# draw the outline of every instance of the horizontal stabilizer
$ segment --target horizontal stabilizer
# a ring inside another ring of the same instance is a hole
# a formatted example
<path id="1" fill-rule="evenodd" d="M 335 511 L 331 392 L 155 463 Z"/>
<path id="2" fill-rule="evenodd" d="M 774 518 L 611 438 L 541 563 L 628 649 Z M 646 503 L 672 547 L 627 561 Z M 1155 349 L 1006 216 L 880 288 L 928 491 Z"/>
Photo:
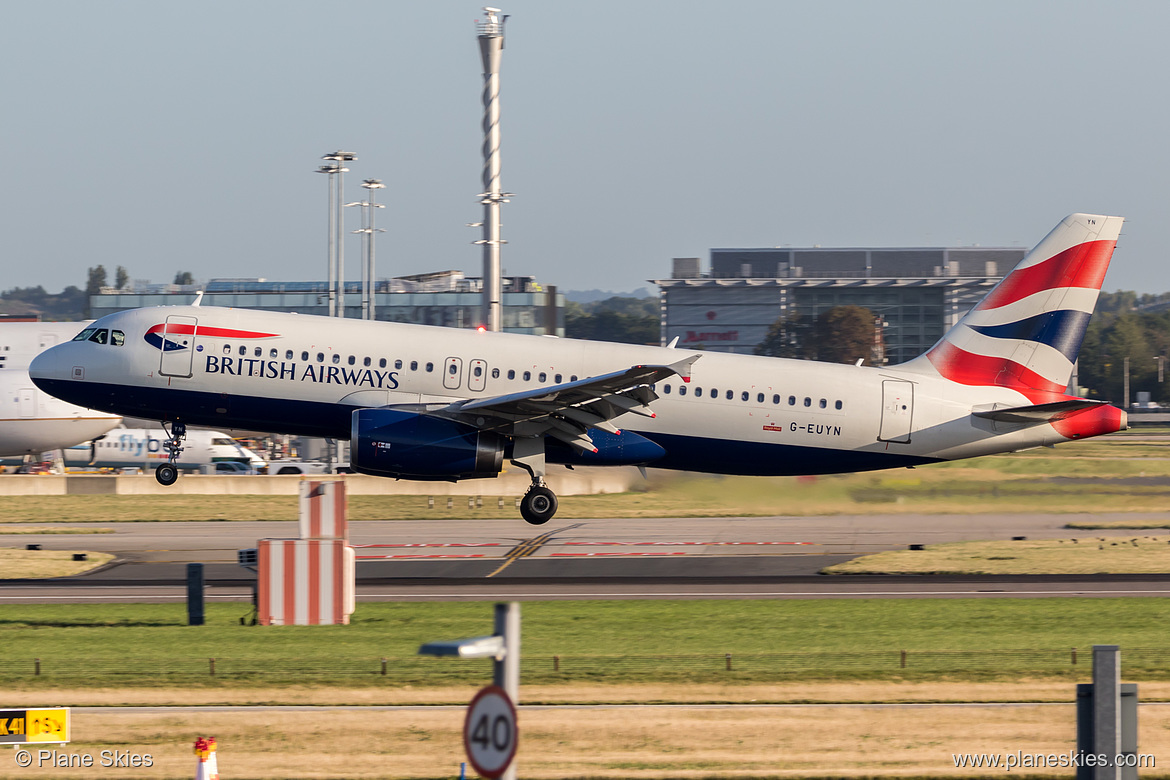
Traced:
<path id="1" fill-rule="evenodd" d="M 972 412 L 973 416 L 999 422 L 1030 424 L 1040 424 L 1064 419 L 1093 408 L 1107 405 L 1108 402 L 1083 399 L 1070 399 L 1063 401 L 1028 406 L 992 409 Z"/>

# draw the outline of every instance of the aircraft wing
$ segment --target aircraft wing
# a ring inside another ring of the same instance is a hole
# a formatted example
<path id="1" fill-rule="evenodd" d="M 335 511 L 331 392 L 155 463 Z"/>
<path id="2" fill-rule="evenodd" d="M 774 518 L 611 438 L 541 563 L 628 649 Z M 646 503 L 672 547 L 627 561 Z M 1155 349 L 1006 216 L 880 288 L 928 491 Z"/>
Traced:
<path id="1" fill-rule="evenodd" d="M 973 416 L 1000 422 L 1020 423 L 1033 425 L 1060 420 L 1098 406 L 1107 405 L 1107 402 L 1084 399 L 1071 399 L 1062 401 L 1037 405 L 974 411 Z"/>
<path id="2" fill-rule="evenodd" d="M 588 434 L 591 428 L 613 433 L 621 432 L 611 421 L 624 414 L 631 413 L 651 418 L 655 416 L 649 405 L 658 397 L 650 385 L 676 375 L 689 382 L 691 365 L 701 356 L 696 355 L 670 365 L 638 365 L 624 370 L 571 382 L 487 398 L 460 401 L 432 412 L 486 430 L 492 430 L 506 435 L 527 437 L 552 436 L 581 451 L 595 450 Z"/>

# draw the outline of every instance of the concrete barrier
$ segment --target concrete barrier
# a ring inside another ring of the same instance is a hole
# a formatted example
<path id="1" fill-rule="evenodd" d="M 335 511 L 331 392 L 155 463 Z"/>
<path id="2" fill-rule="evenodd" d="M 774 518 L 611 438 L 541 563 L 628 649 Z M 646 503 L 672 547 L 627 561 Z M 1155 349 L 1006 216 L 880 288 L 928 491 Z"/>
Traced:
<path id="1" fill-rule="evenodd" d="M 171 487 L 160 486 L 152 474 L 124 475 L 0 475 L 0 495 L 16 496 L 88 495 L 299 495 L 299 482 L 311 479 L 345 479 L 348 495 L 407 495 L 516 497 L 526 492 L 530 479 L 524 471 L 509 470 L 497 478 L 448 482 L 398 481 L 386 478 L 355 474 L 331 476 L 321 475 L 211 475 L 185 474 Z M 627 492 L 643 480 L 635 468 L 578 468 L 571 470 L 555 467 L 545 479 L 550 488 L 560 496 L 619 493 Z"/>

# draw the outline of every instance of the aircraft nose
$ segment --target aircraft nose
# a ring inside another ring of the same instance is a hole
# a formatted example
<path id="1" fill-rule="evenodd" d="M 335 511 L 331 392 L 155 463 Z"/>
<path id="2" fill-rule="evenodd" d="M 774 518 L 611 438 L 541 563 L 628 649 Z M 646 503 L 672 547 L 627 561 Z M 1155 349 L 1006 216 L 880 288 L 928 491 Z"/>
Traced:
<path id="1" fill-rule="evenodd" d="M 28 371 L 31 379 L 40 389 L 48 391 L 44 383 L 62 380 L 71 378 L 72 368 L 68 363 L 67 356 L 62 354 L 62 351 L 67 349 L 68 345 L 59 345 L 50 348 L 35 356 L 29 365 Z"/>

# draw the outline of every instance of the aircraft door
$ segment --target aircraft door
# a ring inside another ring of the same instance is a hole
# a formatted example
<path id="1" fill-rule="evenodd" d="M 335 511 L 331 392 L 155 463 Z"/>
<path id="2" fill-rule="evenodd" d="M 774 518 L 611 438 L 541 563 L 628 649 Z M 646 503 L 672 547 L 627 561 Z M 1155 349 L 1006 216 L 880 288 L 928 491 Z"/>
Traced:
<path id="1" fill-rule="evenodd" d="M 22 418 L 31 418 L 36 416 L 36 408 L 35 390 L 31 388 L 21 388 L 19 391 L 19 413 Z"/>
<path id="2" fill-rule="evenodd" d="M 909 443 L 912 429 L 913 401 L 913 383 L 905 380 L 883 380 L 883 406 L 878 440 L 896 443 Z"/>
<path id="3" fill-rule="evenodd" d="M 443 384 L 446 389 L 455 390 L 459 389 L 462 381 L 462 359 L 457 357 L 450 357 L 445 360 L 443 379 Z"/>
<path id="4" fill-rule="evenodd" d="M 193 317 L 181 315 L 172 315 L 167 317 L 162 342 L 159 373 L 166 376 L 191 377 L 197 319 Z"/>
<path id="5" fill-rule="evenodd" d="M 485 387 L 487 375 L 487 365 L 485 361 L 480 359 L 475 359 L 470 362 L 468 381 L 468 389 L 472 391 L 483 391 Z"/>

